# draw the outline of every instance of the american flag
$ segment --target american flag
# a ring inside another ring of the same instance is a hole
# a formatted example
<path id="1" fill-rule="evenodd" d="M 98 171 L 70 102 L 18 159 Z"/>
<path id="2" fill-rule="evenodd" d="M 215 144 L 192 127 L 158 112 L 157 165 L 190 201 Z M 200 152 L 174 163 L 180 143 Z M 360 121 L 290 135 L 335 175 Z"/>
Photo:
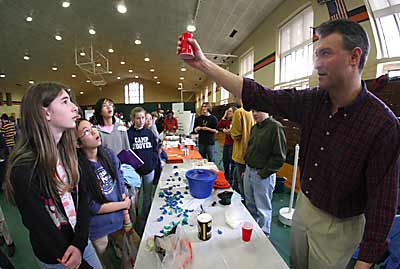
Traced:
<path id="1" fill-rule="evenodd" d="M 348 14 L 346 6 L 344 2 L 344 0 L 334 0 L 327 2 L 328 12 L 329 12 L 330 20 L 335 20 L 344 18 L 348 18 Z"/>

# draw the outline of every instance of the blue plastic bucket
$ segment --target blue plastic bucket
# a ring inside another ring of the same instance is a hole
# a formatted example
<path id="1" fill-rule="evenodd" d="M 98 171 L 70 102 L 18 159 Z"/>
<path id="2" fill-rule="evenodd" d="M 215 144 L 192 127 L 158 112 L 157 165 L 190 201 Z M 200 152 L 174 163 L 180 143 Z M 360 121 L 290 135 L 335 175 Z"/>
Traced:
<path id="1" fill-rule="evenodd" d="M 190 193 L 195 198 L 202 199 L 206 198 L 210 196 L 213 188 L 214 183 L 217 177 L 217 175 L 214 171 L 205 169 L 192 169 L 187 171 L 185 175 L 188 180 Z"/>

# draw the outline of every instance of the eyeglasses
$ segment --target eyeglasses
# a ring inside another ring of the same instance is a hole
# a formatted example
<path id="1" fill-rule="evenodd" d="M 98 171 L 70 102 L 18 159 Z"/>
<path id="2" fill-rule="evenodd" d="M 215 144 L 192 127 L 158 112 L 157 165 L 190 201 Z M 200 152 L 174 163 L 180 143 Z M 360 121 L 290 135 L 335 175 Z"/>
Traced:
<path id="1" fill-rule="evenodd" d="M 90 135 L 88 134 L 93 134 L 94 130 L 98 131 L 96 130 L 98 129 L 94 126 L 92 125 L 91 124 L 90 129 L 86 129 L 83 131 L 81 136 L 79 136 L 80 139 L 84 137 Z"/>

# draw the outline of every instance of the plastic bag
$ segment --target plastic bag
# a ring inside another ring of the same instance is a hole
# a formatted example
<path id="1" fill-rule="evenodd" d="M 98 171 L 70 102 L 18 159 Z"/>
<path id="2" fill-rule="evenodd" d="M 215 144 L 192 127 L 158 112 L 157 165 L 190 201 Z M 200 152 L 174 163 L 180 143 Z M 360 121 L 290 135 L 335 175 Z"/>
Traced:
<path id="1" fill-rule="evenodd" d="M 140 238 L 136 232 L 136 231 L 132 229 L 129 233 L 124 233 L 123 238 L 123 244 L 122 251 L 121 264 L 120 268 L 123 269 L 130 269 L 134 268 L 134 266 L 140 242 Z"/>
<path id="2" fill-rule="evenodd" d="M 182 226 L 178 225 L 177 229 L 175 234 L 171 234 L 167 236 L 158 239 L 161 248 L 165 250 L 165 256 L 162 261 L 161 266 L 162 269 L 188 269 L 192 268 L 192 248 L 191 243 L 185 235 Z"/>

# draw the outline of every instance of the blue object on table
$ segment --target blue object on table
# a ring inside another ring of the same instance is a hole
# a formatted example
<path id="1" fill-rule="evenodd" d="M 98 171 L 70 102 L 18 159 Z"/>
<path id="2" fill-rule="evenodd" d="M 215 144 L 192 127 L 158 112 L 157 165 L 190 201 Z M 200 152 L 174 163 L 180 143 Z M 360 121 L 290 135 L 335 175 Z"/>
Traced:
<path id="1" fill-rule="evenodd" d="M 186 172 L 186 178 L 188 179 L 190 194 L 195 198 L 201 199 L 209 197 L 211 194 L 214 183 L 217 177 L 217 175 L 214 171 L 205 169 L 191 169 Z"/>

